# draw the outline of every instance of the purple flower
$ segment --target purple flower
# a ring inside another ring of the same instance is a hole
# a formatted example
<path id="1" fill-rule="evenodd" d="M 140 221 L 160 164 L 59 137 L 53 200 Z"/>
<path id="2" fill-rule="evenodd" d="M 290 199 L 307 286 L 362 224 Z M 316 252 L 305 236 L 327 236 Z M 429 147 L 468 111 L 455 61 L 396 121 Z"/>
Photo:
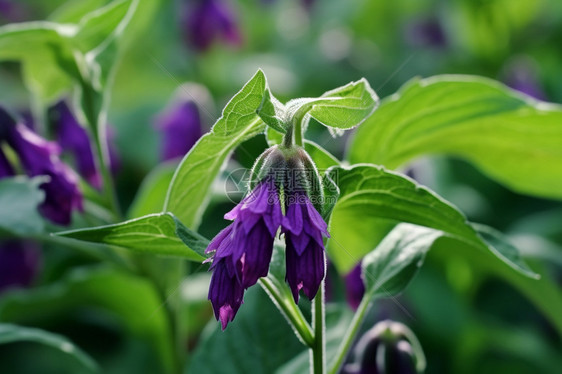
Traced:
<path id="1" fill-rule="evenodd" d="M 60 149 L 57 144 L 45 140 L 21 123 L 16 123 L 6 111 L 0 109 L 0 138 L 5 140 L 16 153 L 27 174 L 32 177 L 42 175 L 48 176 L 49 180 L 39 187 L 45 191 L 45 200 L 39 207 L 39 211 L 50 220 L 61 225 L 69 225 L 73 208 L 82 210 L 82 196 L 78 188 L 78 178 L 70 168 L 59 159 Z"/>
<path id="2" fill-rule="evenodd" d="M 3 18 L 9 22 L 20 22 L 26 19 L 28 15 L 26 9 L 22 5 L 10 0 L 0 0 L 0 22 Z"/>
<path id="3" fill-rule="evenodd" d="M 74 157 L 76 161 L 76 170 L 93 186 L 99 189 L 102 185 L 102 178 L 96 165 L 89 135 L 85 128 L 79 124 L 69 107 L 64 101 L 61 101 L 49 109 L 49 116 L 57 135 L 58 143 L 64 151 L 70 152 Z"/>
<path id="4" fill-rule="evenodd" d="M 13 169 L 11 165 L 0 147 L 0 179 L 6 177 L 12 176 L 15 174 Z"/>
<path id="5" fill-rule="evenodd" d="M 37 272 L 40 260 L 40 253 L 37 247 L 34 243 L 25 241 L 8 240 L 0 242 L 0 293 L 10 288 L 23 287 L 29 286 L 32 282 Z"/>
<path id="6" fill-rule="evenodd" d="M 163 160 L 168 160 L 182 157 L 186 154 L 202 135 L 201 119 L 198 107 L 193 101 L 185 101 L 174 106 L 168 111 L 159 117 L 157 121 L 156 128 L 163 134 L 163 142 L 161 152 L 161 156 Z"/>
<path id="7" fill-rule="evenodd" d="M 184 17 L 182 21 L 186 38 L 195 48 L 201 51 L 207 50 L 215 39 L 220 38 L 231 44 L 239 44 L 241 39 L 235 18 L 235 14 L 225 0 L 195 0 L 193 6 L 184 11 Z"/>
<path id="8" fill-rule="evenodd" d="M 277 189 L 271 178 L 266 178 L 255 187 L 253 191 L 245 198 L 231 211 L 224 217 L 235 221 L 223 230 L 212 240 L 207 249 L 207 253 L 214 252 L 212 267 L 213 273 L 208 297 L 212 304 L 216 318 L 220 320 L 224 329 L 228 322 L 232 321 L 242 302 L 243 291 L 256 283 L 259 278 L 267 275 L 272 254 L 274 238 L 282 221 L 282 213 Z"/>
<path id="9" fill-rule="evenodd" d="M 516 90 L 539 100 L 545 100 L 546 96 L 539 82 L 537 68 L 532 60 L 524 58 L 520 58 L 511 62 L 506 69 L 504 81 L 508 86 Z"/>
<path id="10" fill-rule="evenodd" d="M 405 37 L 408 43 L 414 46 L 423 47 L 435 47 L 440 48 L 446 46 L 447 42 L 445 34 L 441 26 L 437 20 L 430 19 L 426 20 L 418 20 L 408 25 Z"/>
<path id="11" fill-rule="evenodd" d="M 301 289 L 309 299 L 313 299 L 324 277 L 326 266 L 324 252 L 323 236 L 329 237 L 326 224 L 304 191 L 296 191 L 288 196 L 287 209 L 283 222 L 283 230 L 286 242 L 286 279 L 292 291 L 295 302 L 298 302 L 299 293 Z"/>
<path id="12" fill-rule="evenodd" d="M 349 304 L 353 310 L 356 310 L 360 303 L 364 295 L 365 291 L 365 286 L 361 276 L 362 271 L 361 266 L 361 262 L 359 262 L 344 278 L 345 287 L 346 291 L 346 297 Z"/>

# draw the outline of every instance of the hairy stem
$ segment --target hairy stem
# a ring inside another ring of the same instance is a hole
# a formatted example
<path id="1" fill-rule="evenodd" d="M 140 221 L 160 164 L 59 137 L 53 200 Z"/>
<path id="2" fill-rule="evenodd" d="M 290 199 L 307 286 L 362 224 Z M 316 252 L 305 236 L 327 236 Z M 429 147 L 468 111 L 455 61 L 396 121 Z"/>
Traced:
<path id="1" fill-rule="evenodd" d="M 325 374 L 325 309 L 324 290 L 325 282 L 322 281 L 319 289 L 313 303 L 312 315 L 314 330 L 314 345 L 311 349 L 311 364 L 312 368 L 311 372 L 314 374 Z"/>

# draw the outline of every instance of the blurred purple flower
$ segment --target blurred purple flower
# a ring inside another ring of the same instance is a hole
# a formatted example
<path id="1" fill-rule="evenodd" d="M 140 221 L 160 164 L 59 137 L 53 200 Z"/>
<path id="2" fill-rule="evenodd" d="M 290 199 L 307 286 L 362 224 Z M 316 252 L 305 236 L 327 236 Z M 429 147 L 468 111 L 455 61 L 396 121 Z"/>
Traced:
<path id="1" fill-rule="evenodd" d="M 296 191 L 288 195 L 286 214 L 283 221 L 283 230 L 286 242 L 286 279 L 292 291 L 295 302 L 298 302 L 300 289 L 312 301 L 324 277 L 326 269 L 326 263 L 324 252 L 323 236 L 328 237 L 327 225 L 313 205 L 304 191 Z"/>
<path id="2" fill-rule="evenodd" d="M 225 219 L 233 220 L 234 222 L 218 234 L 211 242 L 205 252 L 209 253 L 215 251 L 211 268 L 213 272 L 208 298 L 212 303 L 216 318 L 221 321 L 223 330 L 231 320 L 232 321 L 243 300 L 243 291 L 256 283 L 260 277 L 267 276 L 272 254 L 274 237 L 282 221 L 282 213 L 277 189 L 272 180 L 266 179 L 258 184 L 252 192 L 245 198 L 231 211 L 225 215 Z"/>
<path id="3" fill-rule="evenodd" d="M 73 208 L 82 210 L 82 196 L 78 188 L 78 178 L 71 169 L 59 159 L 60 149 L 57 144 L 45 140 L 21 123 L 16 123 L 8 113 L 0 108 L 0 139 L 5 140 L 12 149 L 16 152 L 23 167 L 29 176 L 47 175 L 51 178 L 39 187 L 45 191 L 45 200 L 39 207 L 39 211 L 50 220 L 61 225 L 69 225 Z"/>
<path id="4" fill-rule="evenodd" d="M 79 124 L 69 107 L 64 101 L 61 101 L 49 109 L 49 118 L 57 136 L 58 143 L 64 151 L 71 153 L 74 157 L 76 162 L 76 169 L 86 181 L 96 188 L 101 188 L 102 184 L 102 177 L 96 165 L 89 135 L 85 128 Z"/>
<path id="5" fill-rule="evenodd" d="M 506 85 L 516 90 L 539 100 L 545 100 L 546 96 L 539 82 L 537 69 L 531 60 L 523 58 L 520 58 L 507 65 L 504 81 Z"/>
<path id="6" fill-rule="evenodd" d="M 10 22 L 21 22 L 27 18 L 26 10 L 21 3 L 16 3 L 15 1 L 5 0 L 0 0 L 0 20 L 4 19 Z"/>
<path id="7" fill-rule="evenodd" d="M 0 179 L 6 177 L 12 176 L 14 175 L 14 171 L 12 167 L 7 158 L 2 150 L 1 146 L 0 148 Z"/>
<path id="8" fill-rule="evenodd" d="M 365 286 L 363 281 L 361 277 L 362 270 L 360 261 L 349 273 L 344 276 L 344 280 L 346 292 L 346 298 L 350 306 L 353 310 L 357 309 L 364 295 L 365 291 Z"/>
<path id="9" fill-rule="evenodd" d="M 225 0 L 195 0 L 193 5 L 183 11 L 182 27 L 186 38 L 197 50 L 203 51 L 208 49 L 215 39 L 220 38 L 230 44 L 239 44 L 242 40 L 239 32 L 235 14 L 229 5 Z"/>
<path id="10" fill-rule="evenodd" d="M 10 288 L 25 287 L 30 286 L 38 270 L 40 259 L 40 252 L 38 248 L 34 243 L 26 241 L 8 240 L 0 241 L 0 292 L 3 292 Z"/>
<path id="11" fill-rule="evenodd" d="M 438 21 L 434 19 L 427 19 L 425 20 L 418 20 L 407 25 L 405 35 L 406 41 L 411 45 L 419 47 L 436 47 L 438 48 L 445 47 L 447 43 L 446 37 L 444 31 Z"/>
<path id="12" fill-rule="evenodd" d="M 202 135 L 202 125 L 199 110 L 195 102 L 191 101 L 184 101 L 173 106 L 166 112 L 158 117 L 156 127 L 162 134 L 163 140 L 161 151 L 161 159 L 168 160 L 183 157 L 192 147 Z"/>
<path id="13" fill-rule="evenodd" d="M 116 138 L 115 130 L 113 126 L 107 123 L 106 130 L 106 138 L 109 155 L 109 161 L 110 165 L 109 166 L 112 173 L 115 174 L 118 172 L 121 166 L 121 160 L 118 151 L 117 151 L 115 138 Z"/>

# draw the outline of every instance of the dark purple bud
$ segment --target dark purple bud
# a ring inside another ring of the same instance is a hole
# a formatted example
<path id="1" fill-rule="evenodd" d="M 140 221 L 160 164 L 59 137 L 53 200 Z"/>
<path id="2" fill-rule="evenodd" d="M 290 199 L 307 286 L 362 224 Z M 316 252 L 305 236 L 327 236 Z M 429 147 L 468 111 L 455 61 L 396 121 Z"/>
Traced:
<path id="1" fill-rule="evenodd" d="M 54 106 L 50 108 L 48 114 L 57 136 L 58 143 L 63 150 L 72 154 L 76 162 L 76 168 L 79 174 L 94 187 L 98 189 L 102 187 L 102 178 L 96 165 L 89 135 L 85 128 L 79 123 L 71 111 L 69 107 L 64 101 L 61 101 Z"/>
<path id="2" fill-rule="evenodd" d="M 0 179 L 6 177 L 12 176 L 15 174 L 13 169 L 7 158 L 2 150 L 1 146 L 0 149 Z"/>
<path id="3" fill-rule="evenodd" d="M 212 303 L 216 319 L 220 321 L 223 331 L 229 322 L 233 321 L 236 314 L 243 301 L 244 288 L 241 284 L 239 279 L 236 277 L 235 272 L 230 263 L 226 258 L 222 258 L 212 264 L 213 274 L 211 280 L 209 291 L 208 298 Z"/>
<path id="4" fill-rule="evenodd" d="M 539 100 L 545 100 L 546 96 L 540 84 L 538 77 L 538 70 L 532 60 L 523 58 L 516 59 L 518 60 L 513 61 L 507 66 L 504 81 L 506 85 L 516 90 Z"/>
<path id="5" fill-rule="evenodd" d="M 438 48 L 445 47 L 447 43 L 446 37 L 444 31 L 438 21 L 433 19 L 427 20 L 418 20 L 411 23 L 406 27 L 405 35 L 406 41 L 411 45 L 419 47 L 436 47 Z"/>
<path id="6" fill-rule="evenodd" d="M 184 101 L 173 106 L 166 112 L 158 117 L 156 127 L 162 134 L 163 140 L 161 151 L 161 159 L 168 160 L 183 157 L 193 146 L 202 135 L 202 125 L 199 110 L 194 101 Z"/>
<path id="7" fill-rule="evenodd" d="M 413 332 L 404 325 L 400 323 L 389 321 L 382 321 L 364 334 L 356 345 L 355 351 L 356 363 L 352 365 L 358 368 L 357 373 L 364 374 L 413 374 L 418 373 L 418 369 L 423 370 L 425 366 L 425 358 L 418 341 Z M 418 347 L 417 352 L 413 347 L 413 343 Z"/>
<path id="8" fill-rule="evenodd" d="M 314 298 L 325 275 L 326 263 L 324 252 L 323 236 L 328 237 L 327 225 L 312 204 L 305 192 L 297 191 L 287 196 L 287 210 L 283 222 L 283 230 L 286 242 L 286 279 L 292 291 L 295 302 L 298 302 L 299 292 L 302 288 L 304 294 L 311 300 Z"/>
<path id="9" fill-rule="evenodd" d="M 78 178 L 70 168 L 59 159 L 60 149 L 57 144 L 45 140 L 21 123 L 16 123 L 6 111 L 0 109 L 0 137 L 4 139 L 17 154 L 21 163 L 27 174 L 32 177 L 37 176 L 48 176 L 49 180 L 39 187 L 45 191 L 45 200 L 39 207 L 40 212 L 47 218 L 56 223 L 67 226 L 71 221 L 71 214 L 74 209 L 82 210 L 82 196 L 78 188 Z"/>
<path id="10" fill-rule="evenodd" d="M 205 252 L 209 253 L 214 252 L 212 268 L 213 274 L 208 296 L 212 303 L 216 318 L 221 321 L 223 329 L 234 318 L 242 299 L 243 290 L 253 286 L 262 277 L 267 276 L 272 254 L 274 238 L 282 221 L 282 213 L 277 189 L 272 180 L 268 178 L 262 181 L 231 211 L 225 215 L 225 219 L 233 220 L 234 222 L 218 234 L 211 242 Z M 218 290 L 218 284 L 228 284 L 224 290 Z"/>
<path id="11" fill-rule="evenodd" d="M 226 0 L 195 0 L 193 5 L 183 11 L 184 16 L 182 20 L 183 28 L 185 36 L 189 43 L 197 49 L 201 51 L 208 49 L 215 39 L 221 39 L 230 44 L 239 44 L 242 40 L 239 32 L 235 14 L 229 5 Z"/>
<path id="12" fill-rule="evenodd" d="M 362 272 L 361 263 L 360 261 L 344 278 L 345 287 L 346 291 L 346 298 L 350 306 L 353 310 L 357 309 L 364 295 L 365 291 L 365 286 L 361 276 Z"/>
<path id="13" fill-rule="evenodd" d="M 26 241 L 8 240 L 0 241 L 0 293 L 12 288 L 26 287 L 30 286 L 34 279 L 40 263 L 40 253 L 39 249 L 34 243 Z"/>

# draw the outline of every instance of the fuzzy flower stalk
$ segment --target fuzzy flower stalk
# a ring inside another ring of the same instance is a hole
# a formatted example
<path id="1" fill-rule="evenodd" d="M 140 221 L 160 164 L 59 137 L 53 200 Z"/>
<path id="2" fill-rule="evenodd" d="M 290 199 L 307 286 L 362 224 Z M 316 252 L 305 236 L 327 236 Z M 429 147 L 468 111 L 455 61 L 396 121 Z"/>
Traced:
<path id="1" fill-rule="evenodd" d="M 314 298 L 325 275 L 326 269 L 323 238 L 328 236 L 327 225 L 311 200 L 317 198 L 312 195 L 311 183 L 319 183 L 316 173 L 312 173 L 305 167 L 311 164 L 310 158 L 301 147 L 271 147 L 257 161 L 252 174 L 256 184 L 247 196 L 231 211 L 225 215 L 225 219 L 234 221 L 212 240 L 205 252 L 212 253 L 210 268 L 213 272 L 208 297 L 213 306 L 215 316 L 221 323 L 223 329 L 233 320 L 243 301 L 244 291 L 258 282 L 259 278 L 267 276 L 273 251 L 274 238 L 278 235 L 283 235 L 286 243 L 286 280 L 291 289 L 295 302 L 298 302 L 300 290 L 310 299 Z"/>

